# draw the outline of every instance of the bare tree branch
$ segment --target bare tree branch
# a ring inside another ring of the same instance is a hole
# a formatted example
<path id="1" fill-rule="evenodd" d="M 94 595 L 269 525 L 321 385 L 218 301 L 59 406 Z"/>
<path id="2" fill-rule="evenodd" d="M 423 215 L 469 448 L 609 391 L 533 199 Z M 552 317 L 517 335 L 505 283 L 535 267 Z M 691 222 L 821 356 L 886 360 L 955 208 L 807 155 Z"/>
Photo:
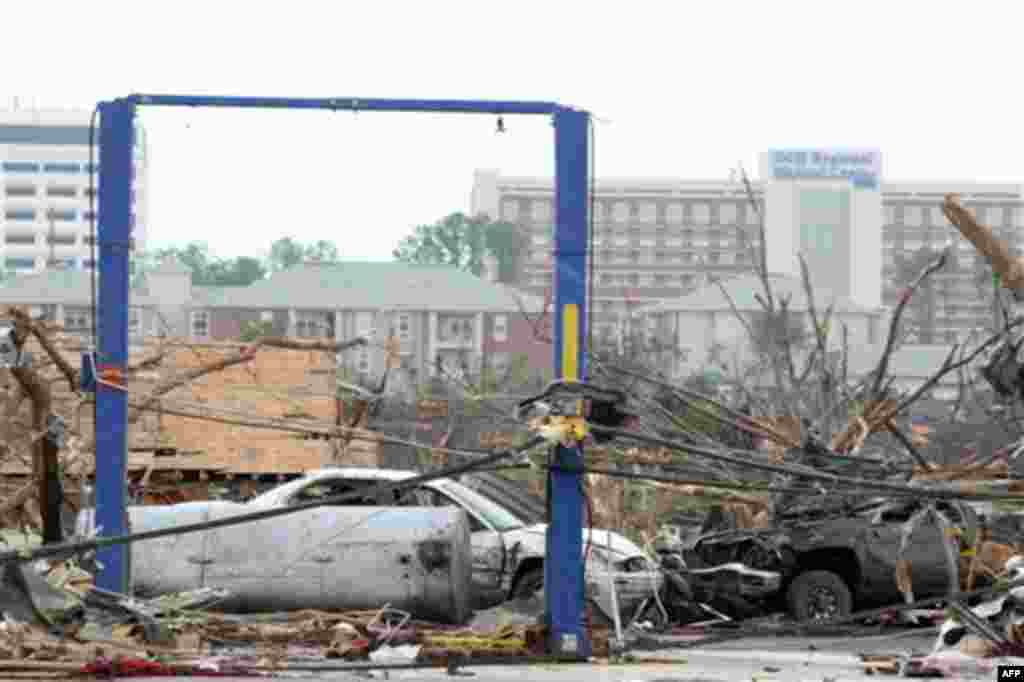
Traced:
<path id="1" fill-rule="evenodd" d="M 890 359 L 896 347 L 896 340 L 899 334 L 901 318 L 908 303 L 923 281 L 945 265 L 949 254 L 948 248 L 942 252 L 938 258 L 922 270 L 902 295 L 892 316 L 885 347 L 874 374 L 874 382 L 871 389 L 871 394 L 876 398 L 882 398 L 881 387 L 887 375 Z"/>

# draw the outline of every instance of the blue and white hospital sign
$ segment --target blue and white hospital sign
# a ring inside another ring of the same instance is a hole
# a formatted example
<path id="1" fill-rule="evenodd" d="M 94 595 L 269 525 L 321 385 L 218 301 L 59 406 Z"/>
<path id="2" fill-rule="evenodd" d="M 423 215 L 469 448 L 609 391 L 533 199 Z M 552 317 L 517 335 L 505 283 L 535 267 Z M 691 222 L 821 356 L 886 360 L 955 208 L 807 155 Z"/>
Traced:
<path id="1" fill-rule="evenodd" d="M 769 151 L 769 176 L 774 179 L 818 178 L 848 178 L 855 187 L 867 189 L 878 189 L 881 175 L 881 152 L 876 150 L 840 149 L 788 149 Z"/>

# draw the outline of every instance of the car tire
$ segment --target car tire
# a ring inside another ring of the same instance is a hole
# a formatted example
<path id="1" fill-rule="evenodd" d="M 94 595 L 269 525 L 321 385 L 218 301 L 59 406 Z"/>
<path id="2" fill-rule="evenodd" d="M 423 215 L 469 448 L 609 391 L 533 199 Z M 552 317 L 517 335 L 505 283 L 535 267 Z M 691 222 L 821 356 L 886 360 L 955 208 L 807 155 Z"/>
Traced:
<path id="1" fill-rule="evenodd" d="M 792 582 L 787 591 L 787 605 L 791 616 L 798 621 L 815 620 L 846 617 L 852 613 L 853 605 L 853 597 L 850 588 L 838 574 L 825 570 L 814 570 L 801 573 Z"/>
<path id="2" fill-rule="evenodd" d="M 527 599 L 534 596 L 538 592 L 542 590 L 544 585 L 544 568 L 542 566 L 530 570 L 524 573 L 515 584 L 512 595 L 513 599 Z"/>

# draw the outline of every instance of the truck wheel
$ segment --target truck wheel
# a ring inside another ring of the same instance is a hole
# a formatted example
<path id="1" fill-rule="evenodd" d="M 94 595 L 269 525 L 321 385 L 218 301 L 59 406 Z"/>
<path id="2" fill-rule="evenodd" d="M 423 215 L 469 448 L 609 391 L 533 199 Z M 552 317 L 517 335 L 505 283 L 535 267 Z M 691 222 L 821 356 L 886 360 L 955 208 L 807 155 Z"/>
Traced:
<path id="1" fill-rule="evenodd" d="M 544 581 L 544 568 L 542 566 L 530 570 L 524 573 L 519 579 L 514 587 L 512 596 L 516 599 L 528 599 L 543 589 Z"/>
<path id="2" fill-rule="evenodd" d="M 845 617 L 852 613 L 853 601 L 851 590 L 840 576 L 828 570 L 814 570 L 799 574 L 791 583 L 787 592 L 787 603 L 791 616 L 798 621 L 811 620 L 820 620 Z"/>

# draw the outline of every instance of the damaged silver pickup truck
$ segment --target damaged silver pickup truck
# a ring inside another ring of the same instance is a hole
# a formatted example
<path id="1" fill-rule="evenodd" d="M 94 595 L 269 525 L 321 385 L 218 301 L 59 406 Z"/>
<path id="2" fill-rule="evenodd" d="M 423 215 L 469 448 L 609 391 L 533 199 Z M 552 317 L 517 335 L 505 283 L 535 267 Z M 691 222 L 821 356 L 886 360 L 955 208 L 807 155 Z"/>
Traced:
<path id="1" fill-rule="evenodd" d="M 783 578 L 777 583 L 744 584 L 735 588 L 738 595 L 768 611 L 785 610 L 800 621 L 847 616 L 857 607 L 892 603 L 902 598 L 896 580 L 896 566 L 904 525 L 920 507 L 920 502 L 876 499 L 849 506 L 831 506 L 825 501 L 803 505 L 779 516 L 773 528 L 753 530 L 728 530 L 702 535 L 684 553 L 690 569 L 713 567 L 733 563 L 761 571 L 776 572 Z M 942 549 L 943 531 L 935 521 L 921 523 L 910 537 L 904 557 L 909 562 L 915 598 L 926 598 L 948 592 L 950 578 Z M 968 504 L 940 503 L 937 508 L 968 538 L 973 537 L 979 526 L 977 515 Z"/>
<path id="2" fill-rule="evenodd" d="M 232 592 L 235 609 L 364 608 L 369 599 L 377 607 L 388 601 L 428 619 L 462 622 L 468 608 L 486 608 L 514 597 L 527 597 L 543 587 L 547 525 L 526 523 L 511 512 L 455 480 L 438 479 L 380 500 L 371 496 L 378 483 L 412 478 L 412 472 L 366 468 L 337 468 L 317 471 L 272 489 L 246 503 L 213 501 L 128 509 L 131 528 L 136 531 L 285 506 L 366 490 L 367 498 L 341 507 L 325 507 L 258 522 L 134 545 L 131 556 L 133 581 L 138 590 L 153 593 L 222 586 Z M 609 615 L 611 583 L 615 585 L 620 610 L 634 608 L 661 586 L 663 577 L 657 566 L 632 541 L 610 530 L 584 530 L 585 571 L 590 597 Z M 448 544 L 449 582 L 409 581 L 426 572 L 421 564 L 430 562 L 413 546 L 428 538 L 430 529 Z M 93 529 L 91 509 L 79 515 L 77 534 L 87 534 Z M 461 547 L 459 524 L 468 525 L 469 547 Z M 459 549 L 465 554 L 467 585 L 460 577 Z"/>

